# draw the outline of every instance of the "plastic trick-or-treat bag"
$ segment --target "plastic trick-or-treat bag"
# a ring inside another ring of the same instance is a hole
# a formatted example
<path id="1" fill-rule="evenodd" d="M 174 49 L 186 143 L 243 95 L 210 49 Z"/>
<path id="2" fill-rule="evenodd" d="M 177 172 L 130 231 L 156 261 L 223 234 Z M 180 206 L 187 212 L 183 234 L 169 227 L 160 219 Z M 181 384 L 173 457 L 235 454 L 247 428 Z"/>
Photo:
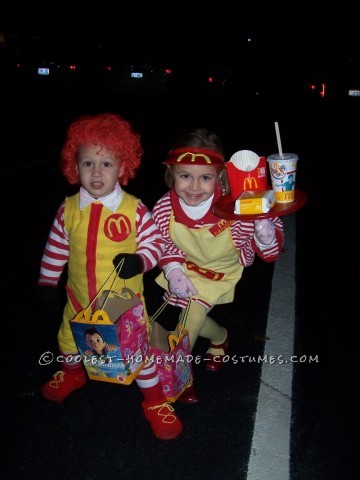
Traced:
<path id="1" fill-rule="evenodd" d="M 184 315 L 182 323 L 178 325 L 177 331 L 168 331 L 157 322 L 155 320 L 165 307 L 170 299 L 170 296 L 150 319 L 150 337 L 149 341 L 150 347 L 150 358 L 154 359 L 158 370 L 163 393 L 167 401 L 174 402 L 192 382 L 192 378 L 191 353 L 189 336 L 188 332 L 185 328 L 187 314 L 191 299 L 190 299 Z"/>
<path id="2" fill-rule="evenodd" d="M 145 363 L 149 348 L 148 335 L 144 307 L 142 301 L 131 289 L 123 287 L 121 293 L 111 290 L 100 290 L 95 298 L 86 309 L 80 311 L 70 323 L 74 337 L 88 375 L 90 379 L 127 385 L 131 383 Z"/>

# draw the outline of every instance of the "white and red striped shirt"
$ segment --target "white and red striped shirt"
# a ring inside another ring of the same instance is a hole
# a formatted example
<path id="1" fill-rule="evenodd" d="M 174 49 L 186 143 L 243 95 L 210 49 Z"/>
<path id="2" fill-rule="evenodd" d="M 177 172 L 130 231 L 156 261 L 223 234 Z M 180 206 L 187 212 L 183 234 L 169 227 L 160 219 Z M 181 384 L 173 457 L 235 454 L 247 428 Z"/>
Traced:
<path id="1" fill-rule="evenodd" d="M 40 273 L 38 284 L 43 285 L 56 286 L 59 281 L 65 266 L 69 258 L 69 236 L 66 230 L 64 220 L 65 200 L 58 209 L 48 237 L 41 262 Z M 144 267 L 144 272 L 148 271 L 157 265 L 163 251 L 165 244 L 164 240 L 159 229 L 155 223 L 148 208 L 139 200 L 136 213 L 136 239 L 137 245 L 136 254 L 141 255 Z M 104 206 L 113 211 L 117 209 L 121 202 L 122 198 L 122 192 L 121 188 L 118 184 L 113 192 L 102 199 L 98 199 Z M 83 208 L 95 201 L 81 186 L 80 191 L 80 200 L 79 209 Z"/>
<path id="2" fill-rule="evenodd" d="M 185 217 L 179 202 L 171 202 L 171 192 L 169 191 L 158 200 L 152 211 L 152 215 L 161 232 L 166 244 L 164 251 L 158 265 L 162 268 L 167 265 L 174 262 L 184 263 L 186 260 L 186 252 L 179 250 L 173 242 L 169 234 L 169 228 L 171 213 L 174 212 L 176 219 L 182 223 L 186 222 L 190 228 L 200 228 L 215 225 L 220 219 L 216 217 L 212 213 L 210 209 L 203 218 L 196 220 L 192 220 L 188 217 Z M 275 227 L 276 239 L 269 247 L 259 246 L 256 242 L 254 236 L 254 221 L 250 220 L 246 221 L 242 220 L 229 221 L 229 226 L 233 242 L 239 253 L 239 263 L 245 267 L 252 265 L 256 254 L 265 261 L 270 262 L 274 261 L 280 254 L 284 243 L 283 224 L 280 218 L 276 217 L 271 219 Z M 213 202 L 218 198 L 214 198 Z"/>

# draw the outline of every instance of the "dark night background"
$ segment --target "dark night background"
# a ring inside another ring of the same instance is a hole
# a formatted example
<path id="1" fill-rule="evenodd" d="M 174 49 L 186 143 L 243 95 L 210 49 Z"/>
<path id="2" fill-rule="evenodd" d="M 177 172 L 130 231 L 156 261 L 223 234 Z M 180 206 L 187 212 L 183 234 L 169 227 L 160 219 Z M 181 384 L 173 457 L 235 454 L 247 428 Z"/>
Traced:
<path id="1" fill-rule="evenodd" d="M 332 6 L 310 2 L 303 2 L 297 6 L 275 3 L 260 4 L 254 1 L 251 5 L 236 1 L 208 2 L 201 1 L 193 2 L 185 1 L 167 2 L 154 0 L 142 2 L 128 1 L 103 1 L 92 6 L 87 2 L 30 2 L 21 6 L 15 3 L 3 5 L 0 18 L 0 33 L 32 37 L 41 37 L 66 46 L 71 45 L 86 55 L 101 44 L 120 53 L 127 45 L 137 42 L 167 45 L 180 60 L 196 64 L 206 61 L 241 63 L 241 57 L 246 49 L 246 39 L 252 37 L 252 51 L 257 61 L 261 61 L 261 70 L 265 76 L 287 75 L 287 68 L 293 68 L 301 72 L 302 68 L 326 68 L 338 74 L 342 63 L 350 56 L 358 54 L 359 38 L 353 5 L 346 2 Z"/>
<path id="2" fill-rule="evenodd" d="M 296 351 L 321 355 L 320 365 L 299 367 L 294 377 L 291 449 L 292 480 L 352 480 L 358 477 L 358 398 L 354 388 L 358 374 L 355 316 L 346 313 L 359 282 L 353 280 L 357 256 L 356 215 L 349 196 L 344 203 L 338 196 L 339 176 L 348 171 L 349 159 L 358 162 L 359 98 L 346 98 L 346 88 L 360 88 L 358 68 L 360 49 L 358 19 L 353 4 L 273 3 L 222 1 L 215 3 L 196 1 L 102 1 L 98 3 L 67 1 L 2 4 L 0 8 L 0 63 L 2 87 L 0 99 L 1 165 L 3 209 L 2 218 L 4 240 L 1 283 L 6 304 L 3 313 L 3 349 L 8 360 L 4 382 L 5 421 L 7 429 L 2 429 L 6 480 L 78 478 L 84 480 L 129 478 L 143 480 L 166 478 L 239 480 L 245 478 L 260 378 L 258 366 L 224 368 L 223 376 L 215 378 L 197 366 L 200 401 L 191 411 L 183 405 L 177 407 L 185 427 L 184 434 L 174 442 L 157 442 L 138 411 L 139 393 L 134 387 L 117 389 L 103 382 L 90 382 L 60 406 L 43 400 L 38 389 L 54 373 L 52 366 L 40 367 L 37 362 L 42 351 L 56 348 L 57 323 L 41 316 L 34 299 L 41 255 L 55 211 L 69 189 L 58 168 L 59 154 L 68 124 L 78 115 L 110 110 L 123 114 L 140 133 L 145 154 L 136 179 L 129 183 L 128 191 L 141 198 L 150 208 L 164 191 L 162 163 L 174 135 L 185 127 L 208 126 L 220 134 L 229 156 L 239 149 L 248 149 L 265 156 L 277 150 L 273 121 L 279 121 L 284 149 L 299 153 L 297 184 L 309 194 L 306 207 L 296 214 Z M 244 275 L 235 302 L 213 313 L 232 330 L 231 350 L 245 354 L 261 353 L 264 345 L 254 339 L 254 332 L 264 334 L 274 266 L 259 261 Z M 129 95 L 114 83 L 109 90 L 93 68 L 98 62 L 122 63 L 133 50 L 167 51 L 177 79 L 173 95 Z M 14 60 L 36 62 L 42 58 L 87 66 L 79 82 L 68 82 L 68 77 L 52 80 L 13 75 Z M 230 69 L 230 88 L 210 93 L 204 80 L 210 74 L 225 79 Z M 306 90 L 309 82 L 327 84 L 325 99 Z M 150 307 L 160 300 L 151 289 Z M 261 93 L 260 98 L 253 96 L 255 85 Z M 199 352 L 207 347 L 199 341 Z"/>

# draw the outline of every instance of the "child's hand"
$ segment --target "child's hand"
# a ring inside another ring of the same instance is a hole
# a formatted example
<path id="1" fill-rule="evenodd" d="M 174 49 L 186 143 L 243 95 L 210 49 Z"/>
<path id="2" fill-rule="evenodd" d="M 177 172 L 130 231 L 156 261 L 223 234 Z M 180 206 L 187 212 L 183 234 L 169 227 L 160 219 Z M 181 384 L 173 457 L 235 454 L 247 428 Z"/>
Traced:
<path id="1" fill-rule="evenodd" d="M 256 220 L 254 221 L 255 229 L 255 237 L 258 242 L 264 245 L 269 245 L 274 241 L 275 237 L 275 228 L 271 220 L 267 219 L 263 219 L 261 220 Z"/>
<path id="2" fill-rule="evenodd" d="M 198 292 L 194 286 L 189 278 L 185 275 L 184 271 L 180 268 L 174 268 L 168 273 L 167 278 L 169 282 L 169 289 L 171 293 L 179 297 L 184 298 L 189 298 L 191 294 L 196 295 Z"/>
<path id="3" fill-rule="evenodd" d="M 123 253 L 117 255 L 113 260 L 113 264 L 115 268 L 119 267 L 121 261 L 124 260 L 120 270 L 118 270 L 118 276 L 123 279 L 128 279 L 133 277 L 143 272 L 143 264 L 140 256 L 136 254 Z"/>

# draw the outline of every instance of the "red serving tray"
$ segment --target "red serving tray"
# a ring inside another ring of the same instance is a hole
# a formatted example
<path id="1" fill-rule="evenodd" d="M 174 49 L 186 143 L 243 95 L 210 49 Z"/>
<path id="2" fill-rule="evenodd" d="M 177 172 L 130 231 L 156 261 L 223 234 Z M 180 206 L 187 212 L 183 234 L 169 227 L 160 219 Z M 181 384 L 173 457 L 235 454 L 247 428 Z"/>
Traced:
<path id="1" fill-rule="evenodd" d="M 303 191 L 296 188 L 294 201 L 286 203 L 276 203 L 269 212 L 257 214 L 234 214 L 234 206 L 235 202 L 232 198 L 230 194 L 228 194 L 222 197 L 213 204 L 212 209 L 213 213 L 219 217 L 224 219 L 235 220 L 259 220 L 265 218 L 272 218 L 287 215 L 295 212 L 304 206 L 307 200 L 307 194 Z"/>

